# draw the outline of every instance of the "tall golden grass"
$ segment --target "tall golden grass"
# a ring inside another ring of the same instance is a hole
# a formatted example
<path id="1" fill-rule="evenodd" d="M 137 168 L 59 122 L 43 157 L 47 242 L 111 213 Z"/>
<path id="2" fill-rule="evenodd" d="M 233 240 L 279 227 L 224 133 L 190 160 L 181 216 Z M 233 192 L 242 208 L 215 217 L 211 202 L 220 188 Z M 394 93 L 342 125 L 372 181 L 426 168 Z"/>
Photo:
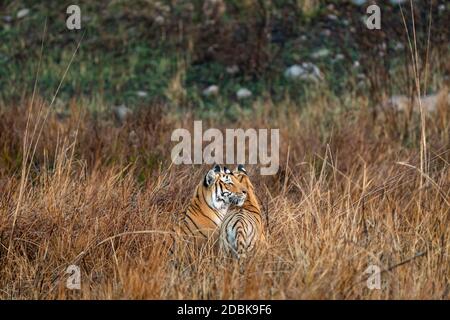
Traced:
<path id="1" fill-rule="evenodd" d="M 435 113 L 426 113 L 421 102 L 429 71 L 425 60 L 425 84 L 421 82 L 414 24 L 411 38 L 402 12 L 413 64 L 415 88 L 420 114 L 383 110 L 374 117 L 368 99 L 353 96 L 333 97 L 322 84 L 312 93 L 302 108 L 288 101 L 275 104 L 268 100 L 255 100 L 251 114 L 236 108 L 237 121 L 231 122 L 223 119 L 205 120 L 208 126 L 222 128 L 281 128 L 280 169 L 277 175 L 262 177 L 256 167 L 249 171 L 263 207 L 267 246 L 260 246 L 255 254 L 240 262 L 223 255 L 214 248 L 204 248 L 179 255 L 170 254 L 166 244 L 173 223 L 186 207 L 195 187 L 207 170 L 206 166 L 175 166 L 170 163 L 170 135 L 173 129 L 192 126 L 195 114 L 183 115 L 167 106 L 154 104 L 138 111 L 124 124 L 115 123 L 109 114 L 96 115 L 89 113 L 81 101 L 71 101 L 69 115 L 60 114 L 52 108 L 60 87 L 48 105 L 34 91 L 31 98 L 16 105 L 0 106 L 0 299 L 343 299 L 448 299 L 450 295 L 450 211 L 450 117 L 448 99 L 442 99 Z M 81 269 L 81 290 L 68 289 L 66 269 L 72 264 Z M 367 268 L 374 265 L 380 268 L 381 289 L 369 289 Z M 299 1 L 304 10 L 314 8 L 315 1 Z M 440 96 L 449 97 L 445 87 Z"/>
<path id="2" fill-rule="evenodd" d="M 97 119 L 74 100 L 71 104 L 69 117 L 50 111 L 32 160 L 26 163 L 25 180 L 22 162 L 25 130 L 39 126 L 38 112 L 47 112 L 49 106 L 37 97 L 28 121 L 26 104 L 1 108 L 0 129 L 0 298 L 5 299 L 197 299 L 257 299 L 412 299 L 449 299 L 449 248 L 450 170 L 449 113 L 430 114 L 426 118 L 412 117 L 408 133 L 400 132 L 406 115 L 396 113 L 373 119 L 363 98 L 353 100 L 354 106 L 321 94 L 310 99 L 302 110 L 288 102 L 274 106 L 268 101 L 255 102 L 253 116 L 240 115 L 237 123 L 208 120 L 203 126 L 280 128 L 280 170 L 276 176 L 261 177 L 257 167 L 248 167 L 263 207 L 268 245 L 240 264 L 211 248 L 181 256 L 170 255 L 165 244 L 172 223 L 187 205 L 194 188 L 208 168 L 204 166 L 175 166 L 170 164 L 170 135 L 173 129 L 192 126 L 194 115 L 174 116 L 166 106 L 153 105 L 134 114 L 126 124 L 119 125 L 106 115 Z M 428 171 L 421 170 L 420 144 L 421 140 L 420 120 L 427 121 Z M 73 264 L 81 268 L 81 290 L 66 289 L 67 267 Z M 381 271 L 382 289 L 369 290 L 367 286 L 367 267 L 377 265 Z"/>

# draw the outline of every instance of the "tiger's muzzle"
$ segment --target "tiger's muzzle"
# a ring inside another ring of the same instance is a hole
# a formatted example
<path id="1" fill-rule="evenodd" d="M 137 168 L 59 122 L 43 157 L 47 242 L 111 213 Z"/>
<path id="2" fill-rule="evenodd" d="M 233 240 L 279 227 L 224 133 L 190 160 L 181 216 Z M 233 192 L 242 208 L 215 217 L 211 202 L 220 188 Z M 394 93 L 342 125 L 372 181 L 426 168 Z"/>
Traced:
<path id="1" fill-rule="evenodd" d="M 239 193 L 235 193 L 230 199 L 230 203 L 233 205 L 240 207 L 244 204 L 245 201 L 247 196 L 247 192 L 245 191 L 243 191 Z"/>

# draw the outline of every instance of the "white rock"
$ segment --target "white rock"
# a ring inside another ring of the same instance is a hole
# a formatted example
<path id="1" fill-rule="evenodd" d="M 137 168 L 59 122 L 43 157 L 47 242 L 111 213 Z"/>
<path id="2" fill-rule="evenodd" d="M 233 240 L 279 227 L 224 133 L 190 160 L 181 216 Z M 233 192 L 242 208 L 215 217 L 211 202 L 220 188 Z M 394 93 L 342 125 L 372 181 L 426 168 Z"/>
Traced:
<path id="1" fill-rule="evenodd" d="M 216 85 L 211 85 L 202 91 L 203 95 L 208 97 L 209 96 L 213 96 L 218 95 L 219 91 L 219 87 Z"/>
<path id="2" fill-rule="evenodd" d="M 309 62 L 305 62 L 300 65 L 293 65 L 285 70 L 284 76 L 289 79 L 295 80 L 300 79 L 298 80 L 312 81 L 316 82 L 324 78 L 319 68 L 315 65 Z"/>
<path id="3" fill-rule="evenodd" d="M 140 90 L 138 91 L 136 91 L 136 95 L 139 97 L 143 98 L 148 96 L 148 93 L 146 91 Z"/>
<path id="4" fill-rule="evenodd" d="M 236 93 L 237 98 L 241 100 L 241 99 L 245 99 L 248 98 L 252 96 L 252 92 L 246 88 L 240 88 Z"/>
<path id="5" fill-rule="evenodd" d="M 329 55 L 330 51 L 328 49 L 324 48 L 322 48 L 311 54 L 311 56 L 314 60 L 315 59 L 323 58 Z"/>
<path id="6" fill-rule="evenodd" d="M 310 70 L 310 75 L 314 76 L 317 80 L 319 80 L 323 79 L 323 76 L 319 68 L 315 65 L 311 63 L 303 63 L 304 67 Z"/>
<path id="7" fill-rule="evenodd" d="M 238 73 L 239 71 L 239 67 L 236 65 L 231 65 L 233 66 L 228 66 L 226 69 L 226 71 L 227 73 L 232 75 Z"/>
<path id="8" fill-rule="evenodd" d="M 165 22 L 165 18 L 161 15 L 159 15 L 155 17 L 154 22 L 158 25 L 163 25 Z"/>
<path id="9" fill-rule="evenodd" d="M 338 17 L 337 16 L 333 14 L 329 14 L 328 16 L 327 14 L 327 17 L 329 20 L 336 21 L 338 20 Z"/>
<path id="10" fill-rule="evenodd" d="M 335 62 L 341 61 L 345 59 L 345 56 L 343 54 L 340 53 L 336 54 L 336 55 L 334 59 Z"/>
<path id="11" fill-rule="evenodd" d="M 284 73 L 284 76 L 287 78 L 295 79 L 300 77 L 305 71 L 304 70 L 301 66 L 297 65 L 292 65 L 292 66 L 286 69 Z"/>
<path id="12" fill-rule="evenodd" d="M 132 114 L 132 110 L 128 108 L 123 104 L 122 105 L 114 107 L 113 110 L 114 114 L 116 118 L 120 123 L 124 123 Z"/>
<path id="13" fill-rule="evenodd" d="M 17 13 L 17 19 L 19 19 L 23 18 L 29 14 L 30 10 L 28 8 L 24 8 L 20 10 Z"/>

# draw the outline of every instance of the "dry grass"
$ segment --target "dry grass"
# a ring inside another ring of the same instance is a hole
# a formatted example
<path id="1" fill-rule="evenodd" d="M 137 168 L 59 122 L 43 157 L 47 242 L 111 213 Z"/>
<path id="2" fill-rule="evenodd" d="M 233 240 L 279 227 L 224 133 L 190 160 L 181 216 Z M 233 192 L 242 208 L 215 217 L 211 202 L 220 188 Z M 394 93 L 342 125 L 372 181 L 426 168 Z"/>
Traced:
<path id="1" fill-rule="evenodd" d="M 280 170 L 276 176 L 260 177 L 258 168 L 251 168 L 252 178 L 264 208 L 268 245 L 244 262 L 242 266 L 212 250 L 196 253 L 192 257 L 170 256 L 164 244 L 171 222 L 187 205 L 193 189 L 207 169 L 203 166 L 170 166 L 170 135 L 173 129 L 192 126 L 193 116 L 175 117 L 163 106 L 152 106 L 134 115 L 127 124 L 119 126 L 106 116 L 95 118 L 76 102 L 71 102 L 71 116 L 63 119 L 51 111 L 41 134 L 20 201 L 22 147 L 26 123 L 26 106 L 0 108 L 0 299 L 109 299 L 113 298 L 140 299 L 193 298 L 246 299 L 351 299 L 450 298 L 450 262 L 449 255 L 450 165 L 449 118 L 432 115 L 426 118 L 429 170 L 425 173 L 420 171 L 420 119 L 397 114 L 371 119 L 364 99 L 353 100 L 355 107 L 322 95 L 311 99 L 301 112 L 289 103 L 273 106 L 268 102 L 256 103 L 251 119 L 243 115 L 238 123 L 222 123 L 210 121 L 209 125 L 219 127 L 261 127 L 281 129 Z M 76 263 L 81 269 L 81 291 L 65 289 L 66 267 Z M 365 269 L 373 263 L 382 269 L 382 290 L 368 290 Z M 33 128 L 39 118 L 34 110 L 28 127 Z M 404 132 L 404 121 L 411 123 Z M 40 100 L 37 105 L 47 108 Z"/>

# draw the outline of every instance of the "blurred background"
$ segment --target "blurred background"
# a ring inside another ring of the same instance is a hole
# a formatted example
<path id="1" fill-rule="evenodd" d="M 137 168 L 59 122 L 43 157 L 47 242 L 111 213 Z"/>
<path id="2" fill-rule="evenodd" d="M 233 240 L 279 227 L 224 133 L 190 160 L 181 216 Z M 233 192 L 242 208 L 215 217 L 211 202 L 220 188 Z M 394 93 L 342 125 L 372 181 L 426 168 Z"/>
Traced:
<path id="1" fill-rule="evenodd" d="M 221 115 L 233 120 L 237 109 L 244 112 L 256 99 L 269 99 L 275 102 L 288 99 L 297 103 L 299 108 L 313 89 L 325 90 L 339 97 L 346 91 L 370 97 L 371 104 L 376 105 L 385 98 L 399 94 L 410 95 L 414 89 L 414 78 L 406 23 L 411 41 L 416 37 L 422 80 L 424 93 L 434 93 L 449 83 L 449 14 L 450 4 L 447 0 L 413 1 L 415 9 L 411 12 L 410 1 L 255 0 L 233 0 L 109 1 L 35 1 L 18 0 L 0 2 L 0 99 L 3 103 L 16 102 L 32 92 L 43 40 L 42 62 L 37 91 L 44 99 L 51 100 L 80 39 L 81 45 L 62 85 L 55 105 L 59 112 L 66 110 L 68 99 L 75 97 L 79 99 L 87 98 L 87 105 L 95 112 L 121 105 L 131 109 L 150 105 L 156 101 L 181 109 L 197 110 L 202 117 Z M 366 7 L 375 2 L 381 7 L 381 30 L 368 30 L 365 25 Z M 72 3 L 81 7 L 81 30 L 68 30 L 66 26 L 67 8 Z M 431 68 L 425 76 L 427 57 Z M 416 33 L 412 33 L 413 15 Z M 404 15 L 403 21 L 400 4 Z"/>

